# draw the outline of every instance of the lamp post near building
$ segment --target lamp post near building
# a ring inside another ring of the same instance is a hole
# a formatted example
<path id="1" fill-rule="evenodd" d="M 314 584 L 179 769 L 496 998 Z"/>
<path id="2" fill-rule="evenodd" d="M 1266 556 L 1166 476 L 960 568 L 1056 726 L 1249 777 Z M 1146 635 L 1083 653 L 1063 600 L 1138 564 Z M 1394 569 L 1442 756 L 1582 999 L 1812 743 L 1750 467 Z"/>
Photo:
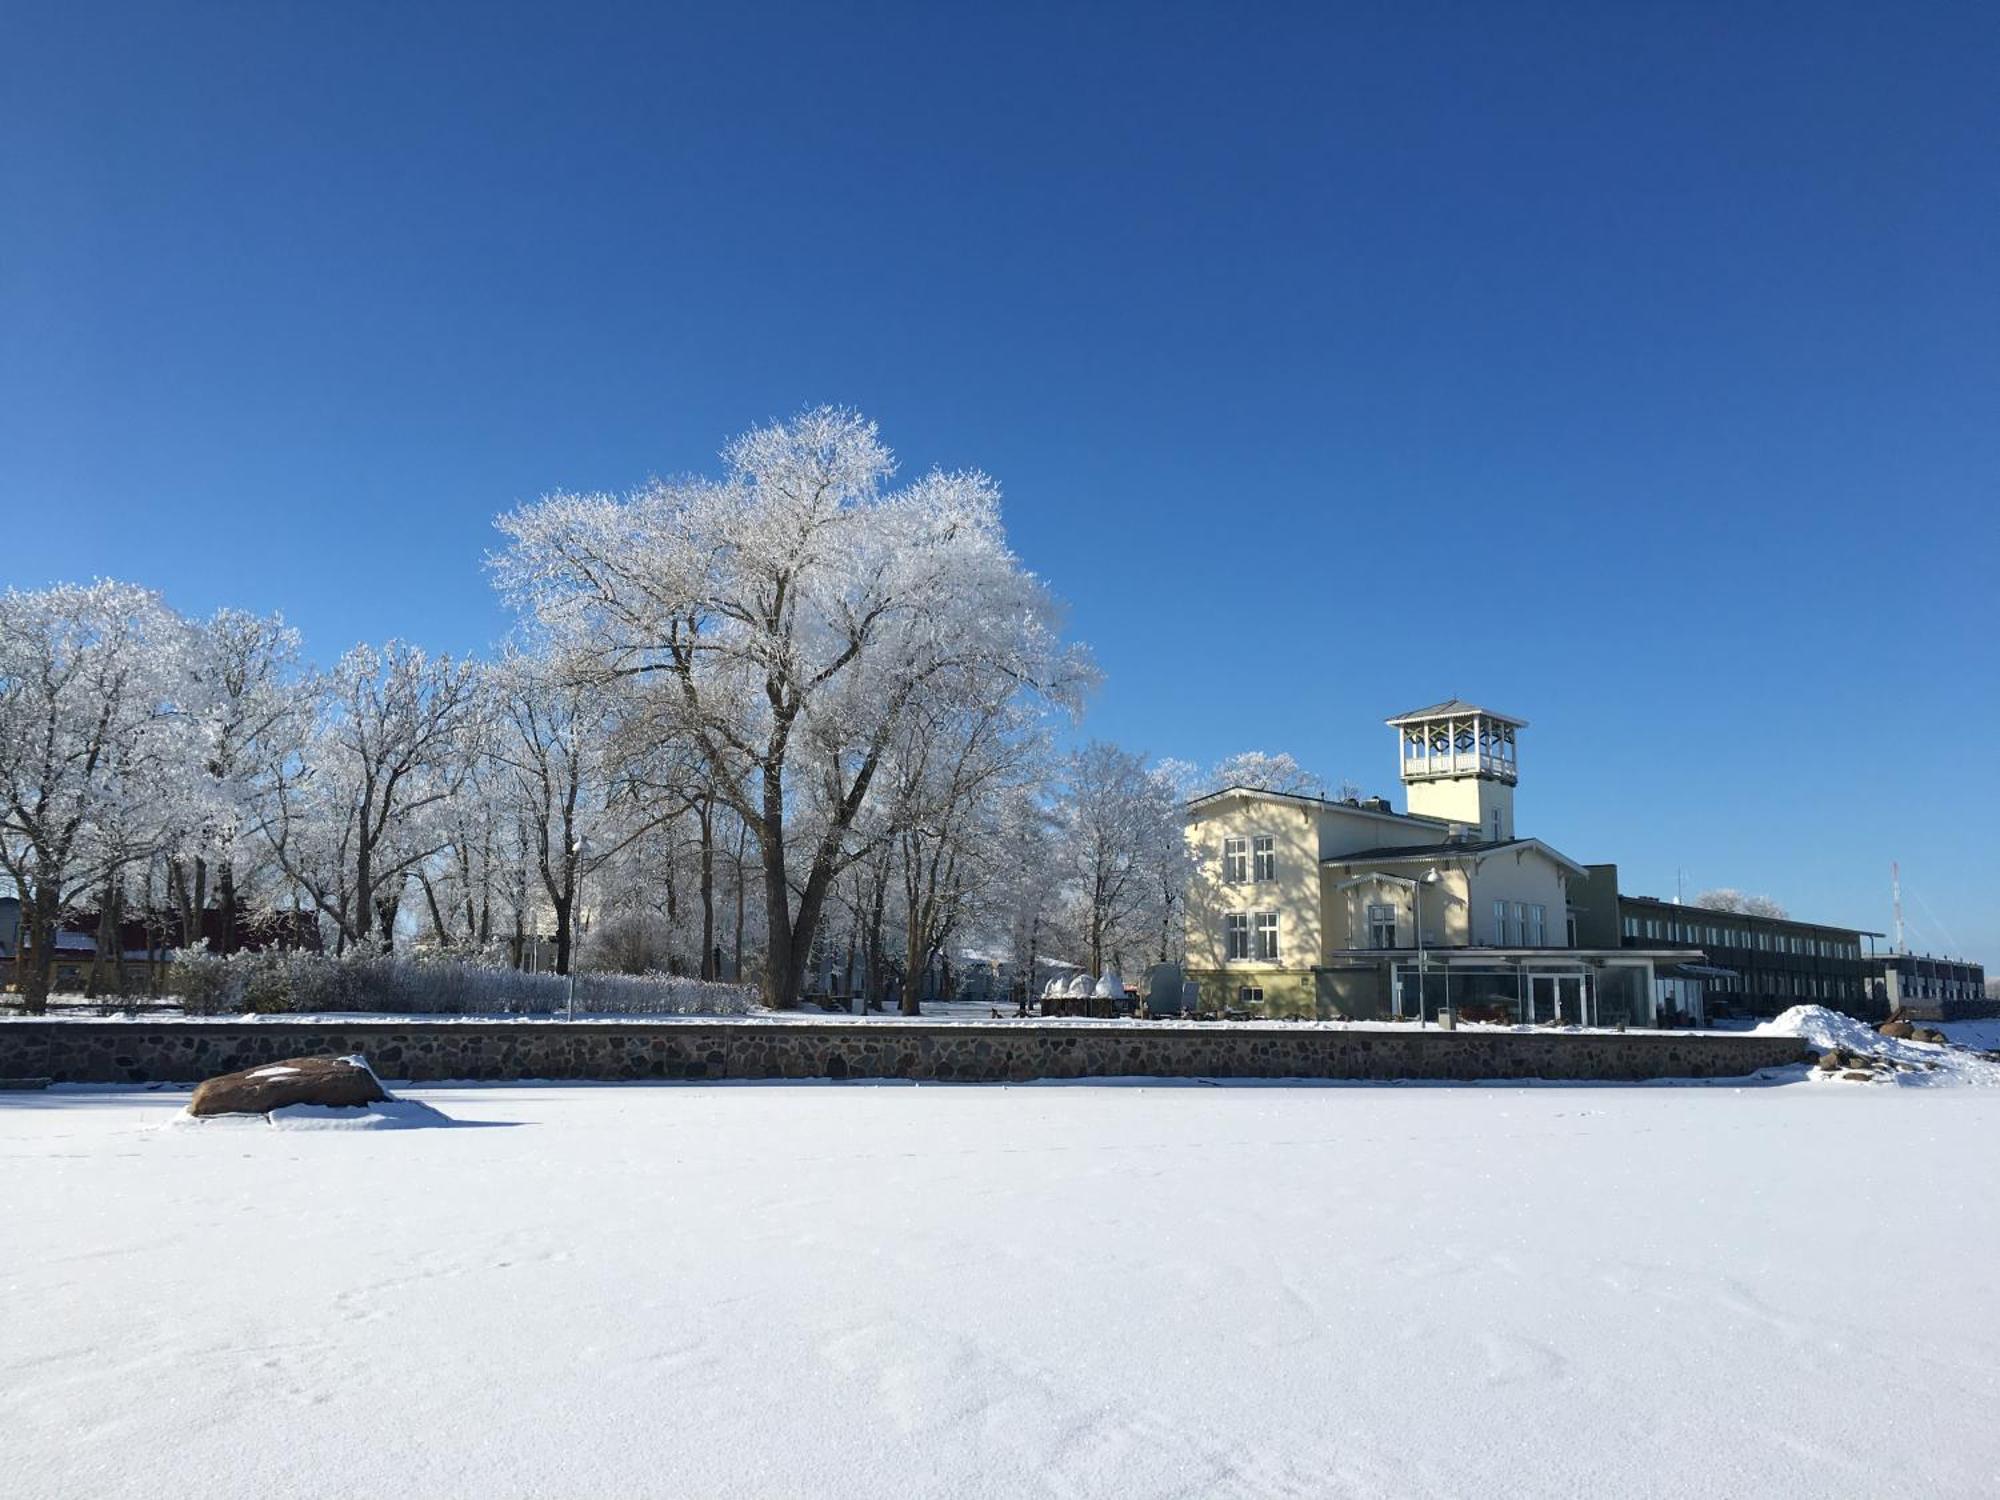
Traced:
<path id="1" fill-rule="evenodd" d="M 1410 880 L 1412 900 L 1412 914 L 1418 969 L 1418 1017 L 1421 1028 L 1425 1023 L 1425 1006 L 1427 985 L 1426 952 L 1421 924 L 1421 888 L 1427 884 L 1436 884 L 1441 879 L 1438 871 L 1434 865 L 1420 877 Z M 1447 979 L 1447 1004 L 1449 996 Z"/>
<path id="2" fill-rule="evenodd" d="M 1427 975 L 1426 950 L 1421 923 L 1421 888 L 1425 885 L 1435 885 L 1442 879 L 1439 870 L 1434 865 L 1419 877 L 1407 877 L 1379 871 L 1372 872 L 1341 882 L 1337 889 L 1344 890 L 1364 885 L 1385 883 L 1408 887 L 1411 895 L 1411 912 L 1414 944 L 1417 964 L 1417 994 L 1416 1013 L 1421 1028 L 1425 1023 L 1424 1010 L 1424 992 Z M 1402 987 L 1394 981 L 1392 964 L 1392 983 L 1395 995 L 1400 997 Z"/>

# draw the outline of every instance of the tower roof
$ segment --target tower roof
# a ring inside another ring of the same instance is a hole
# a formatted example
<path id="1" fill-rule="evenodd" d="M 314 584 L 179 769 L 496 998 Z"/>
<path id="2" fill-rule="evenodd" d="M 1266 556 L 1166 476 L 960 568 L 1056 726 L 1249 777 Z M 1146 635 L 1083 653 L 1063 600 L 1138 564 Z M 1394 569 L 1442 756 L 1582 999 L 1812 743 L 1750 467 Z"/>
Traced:
<path id="1" fill-rule="evenodd" d="M 1528 727 L 1526 721 L 1452 697 L 1440 703 L 1408 712 L 1384 721 L 1392 727 L 1444 718 L 1468 718 L 1477 716 L 1516 727 Z"/>

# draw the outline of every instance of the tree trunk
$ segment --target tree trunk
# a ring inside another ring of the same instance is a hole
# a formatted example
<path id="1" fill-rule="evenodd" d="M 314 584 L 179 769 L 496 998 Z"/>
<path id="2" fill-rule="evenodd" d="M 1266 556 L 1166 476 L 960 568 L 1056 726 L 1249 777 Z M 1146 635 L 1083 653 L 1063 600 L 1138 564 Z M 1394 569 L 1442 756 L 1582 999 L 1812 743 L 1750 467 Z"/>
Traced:
<path id="1" fill-rule="evenodd" d="M 765 1004 L 774 1009 L 791 1009 L 797 1007 L 802 989 L 804 954 L 795 950 L 786 861 L 782 785 L 777 776 L 767 769 L 763 781 L 763 811 L 759 831 L 767 912 L 767 965 L 763 983 Z"/>
<path id="2" fill-rule="evenodd" d="M 101 995 L 103 987 L 103 975 L 110 944 L 115 941 L 115 934 L 112 887 L 108 881 L 100 893 L 98 919 L 96 926 L 95 944 L 85 988 L 85 998 L 95 1000 Z"/>
<path id="3" fill-rule="evenodd" d="M 25 914 L 28 918 L 26 940 L 20 946 L 23 958 L 32 950 L 32 962 L 19 974 L 24 1008 L 28 1014 L 39 1015 L 47 1012 L 55 954 L 56 930 L 60 913 L 60 904 L 55 890 L 38 885 Z M 17 972 L 22 961 L 17 957 Z"/>
<path id="4" fill-rule="evenodd" d="M 740 824 L 734 860 L 735 868 L 735 921 L 733 937 L 733 956 L 732 981 L 741 983 L 743 976 L 743 956 L 746 913 L 745 846 L 748 835 L 748 823 Z"/>
<path id="5" fill-rule="evenodd" d="M 218 883 L 220 899 L 220 930 L 218 946 L 221 956 L 227 957 L 235 949 L 238 920 L 238 900 L 233 857 L 224 857 L 218 875 Z M 198 929 L 196 936 L 197 943 L 201 937 Z"/>
<path id="6" fill-rule="evenodd" d="M 1033 1006 L 1036 996 L 1036 984 L 1038 972 L 1038 947 L 1040 920 L 1039 912 L 1031 919 L 1029 935 L 1026 999 L 1023 1009 L 1024 1013 Z"/>
<path id="7" fill-rule="evenodd" d="M 929 954 L 922 917 L 917 911 L 911 910 L 905 947 L 905 968 L 906 980 L 899 1008 L 901 1014 L 908 1016 L 919 1016 L 922 980 L 928 968 Z"/>
<path id="8" fill-rule="evenodd" d="M 112 944 L 114 985 L 117 994 L 122 1000 L 128 993 L 128 978 L 122 933 L 125 904 L 125 883 L 122 874 L 111 887 L 111 899 L 110 940 Z"/>
<path id="9" fill-rule="evenodd" d="M 714 876 L 713 799 L 705 796 L 699 800 L 699 820 L 700 891 L 702 910 L 702 939 L 700 976 L 705 980 L 713 980 L 719 977 L 715 970 L 717 957 Z"/>
<path id="10" fill-rule="evenodd" d="M 572 927 L 573 895 L 567 891 L 551 899 L 556 923 L 556 953 L 555 972 L 559 975 L 569 975 L 572 958 L 573 934 Z"/>
<path id="11" fill-rule="evenodd" d="M 208 899 L 209 868 L 205 858 L 198 857 L 195 861 L 191 931 L 184 935 L 183 946 L 195 946 L 201 941 L 201 926 Z"/>
<path id="12" fill-rule="evenodd" d="M 427 909 L 433 923 L 434 934 L 440 947 L 448 949 L 452 946 L 451 935 L 431 881 L 427 873 L 419 872 L 418 882 L 424 895 Z"/>

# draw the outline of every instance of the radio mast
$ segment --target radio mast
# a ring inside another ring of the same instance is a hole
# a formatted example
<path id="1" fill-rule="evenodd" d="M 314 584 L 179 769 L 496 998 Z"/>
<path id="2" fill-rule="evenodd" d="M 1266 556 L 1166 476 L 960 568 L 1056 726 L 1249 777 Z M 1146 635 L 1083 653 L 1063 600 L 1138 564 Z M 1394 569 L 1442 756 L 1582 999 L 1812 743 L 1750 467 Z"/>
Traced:
<path id="1" fill-rule="evenodd" d="M 1900 882 L 1899 862 L 1892 861 L 1893 952 L 1904 954 L 1908 952 L 1904 938 L 1904 928 Z"/>

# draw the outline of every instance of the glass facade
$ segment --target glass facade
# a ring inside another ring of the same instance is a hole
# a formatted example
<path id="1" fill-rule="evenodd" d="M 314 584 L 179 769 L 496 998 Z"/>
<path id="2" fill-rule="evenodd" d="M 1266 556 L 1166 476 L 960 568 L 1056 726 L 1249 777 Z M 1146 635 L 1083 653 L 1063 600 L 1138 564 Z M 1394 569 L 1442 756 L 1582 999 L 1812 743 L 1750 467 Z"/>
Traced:
<path id="1" fill-rule="evenodd" d="M 1613 1027 L 1652 1025 L 1654 1012 L 1644 967 L 1579 965 L 1565 968 L 1502 965 L 1445 965 L 1429 964 L 1424 977 L 1422 1018 L 1434 1022 L 1448 1005 L 1461 1021 L 1497 1024 L 1553 1024 Z M 1392 968 L 1391 1011 L 1405 1019 L 1417 1019 L 1418 971 L 1414 962 L 1397 962 Z"/>

